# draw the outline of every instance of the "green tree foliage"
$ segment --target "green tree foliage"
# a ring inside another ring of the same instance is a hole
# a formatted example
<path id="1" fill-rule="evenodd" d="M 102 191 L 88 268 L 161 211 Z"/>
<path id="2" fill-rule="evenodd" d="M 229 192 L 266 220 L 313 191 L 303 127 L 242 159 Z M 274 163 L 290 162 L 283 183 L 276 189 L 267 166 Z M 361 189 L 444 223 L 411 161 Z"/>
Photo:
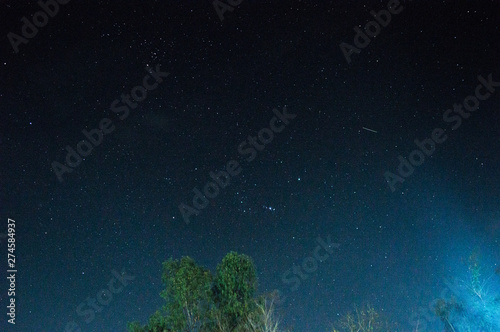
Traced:
<path id="1" fill-rule="evenodd" d="M 191 257 L 184 257 L 180 260 L 170 259 L 163 263 L 163 269 L 162 280 L 166 288 L 160 293 L 167 303 L 150 317 L 147 325 L 143 326 L 137 322 L 128 323 L 129 332 L 239 332 L 246 331 L 259 332 L 278 332 L 278 326 L 274 311 L 274 296 L 262 296 L 254 299 L 257 288 L 256 270 L 253 262 L 249 256 L 230 251 L 217 266 L 215 277 L 208 270 L 197 265 Z"/>
<path id="2" fill-rule="evenodd" d="M 218 309 L 223 317 L 227 320 L 226 323 L 230 329 L 235 329 L 242 321 L 246 320 L 250 312 L 255 309 L 254 295 L 257 289 L 257 280 L 255 267 L 253 262 L 249 256 L 238 254 L 234 252 L 230 252 L 223 259 L 221 263 L 217 266 L 216 275 L 214 286 L 214 300 Z"/>
<path id="3" fill-rule="evenodd" d="M 189 257 L 184 257 L 180 260 L 174 260 L 171 258 L 163 263 L 162 281 L 166 287 L 160 294 L 166 301 L 165 305 L 151 316 L 147 325 L 143 326 L 136 322 L 127 324 L 130 332 L 149 332 L 182 331 L 190 332 L 207 330 L 209 323 L 212 298 L 212 276 L 209 270 L 203 268 L 197 265 L 193 259 Z"/>
<path id="4" fill-rule="evenodd" d="M 145 326 L 141 326 L 140 322 L 135 322 L 129 323 L 127 327 L 130 332 L 170 332 L 175 330 L 170 329 L 167 321 L 167 317 L 163 310 L 164 309 L 160 309 L 155 312 L 149 319 L 149 323 Z"/>
<path id="5" fill-rule="evenodd" d="M 161 295 L 167 302 L 165 309 L 167 315 L 166 325 L 177 331 L 198 331 L 206 325 L 206 318 L 210 308 L 211 298 L 212 276 L 209 270 L 203 268 L 197 265 L 193 259 L 189 257 L 184 257 L 179 261 L 170 259 L 163 263 L 163 271 L 162 280 L 166 287 Z"/>

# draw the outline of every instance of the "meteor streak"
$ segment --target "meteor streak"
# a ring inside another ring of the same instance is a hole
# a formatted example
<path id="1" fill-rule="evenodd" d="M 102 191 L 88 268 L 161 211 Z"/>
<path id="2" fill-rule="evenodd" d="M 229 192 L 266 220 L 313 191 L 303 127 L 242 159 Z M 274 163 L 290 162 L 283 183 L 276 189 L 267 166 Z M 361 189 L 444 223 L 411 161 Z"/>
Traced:
<path id="1" fill-rule="evenodd" d="M 378 132 L 372 129 L 364 127 L 361 128 L 363 129 L 374 133 L 378 133 Z"/>

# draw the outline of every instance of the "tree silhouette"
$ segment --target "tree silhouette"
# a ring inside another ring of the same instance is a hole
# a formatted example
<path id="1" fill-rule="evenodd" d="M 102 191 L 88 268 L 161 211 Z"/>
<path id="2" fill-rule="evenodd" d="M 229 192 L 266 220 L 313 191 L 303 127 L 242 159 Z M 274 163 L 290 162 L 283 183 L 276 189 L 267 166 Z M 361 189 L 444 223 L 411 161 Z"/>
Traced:
<path id="1" fill-rule="evenodd" d="M 233 251 L 226 255 L 218 266 L 214 286 L 214 299 L 218 310 L 227 321 L 226 322 L 231 330 L 235 329 L 242 321 L 246 319 L 251 311 L 255 310 L 255 304 L 253 298 L 257 288 L 257 281 L 255 267 L 251 258 L 245 255 L 239 255 Z"/>
<path id="2" fill-rule="evenodd" d="M 500 331 L 500 301 L 498 280 L 495 280 L 495 272 L 486 277 L 479 262 L 479 254 L 475 251 L 469 256 L 468 263 L 468 276 L 466 280 L 461 280 L 453 290 L 455 295 L 449 300 L 439 299 L 435 306 L 435 313 L 440 318 L 444 325 L 445 331 L 460 332 L 476 331 L 487 332 Z M 499 271 L 498 267 L 495 271 L 497 275 Z"/>
<path id="3" fill-rule="evenodd" d="M 378 312 L 369 304 L 367 304 L 361 308 L 355 307 L 354 312 L 350 312 L 342 316 L 332 327 L 332 332 L 338 332 L 342 331 L 351 332 L 381 332 L 392 331 L 390 324 L 386 319 L 382 318 Z"/>
<path id="4" fill-rule="evenodd" d="M 149 318 L 148 324 L 143 326 L 138 322 L 128 323 L 129 332 L 167 332 L 171 331 L 192 332 L 278 332 L 278 325 L 274 310 L 274 302 L 275 298 L 272 293 L 254 298 L 257 288 L 256 270 L 253 262 L 249 256 L 230 251 L 217 266 L 215 278 L 208 270 L 197 265 L 191 257 L 184 257 L 180 260 L 170 259 L 163 263 L 163 269 L 162 280 L 166 288 L 160 293 L 167 303 Z"/>

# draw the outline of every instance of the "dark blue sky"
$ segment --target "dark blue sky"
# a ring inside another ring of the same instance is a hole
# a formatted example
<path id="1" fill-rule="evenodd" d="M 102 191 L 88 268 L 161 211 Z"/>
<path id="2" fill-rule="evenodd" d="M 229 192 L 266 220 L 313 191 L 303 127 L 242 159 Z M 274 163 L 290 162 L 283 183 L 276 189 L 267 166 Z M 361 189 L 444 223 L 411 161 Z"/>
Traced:
<path id="1" fill-rule="evenodd" d="M 329 324 L 356 306 L 368 302 L 399 325 L 398 331 L 410 331 L 418 318 L 428 332 L 443 329 L 429 309 L 429 303 L 440 296 L 448 281 L 467 277 L 467 259 L 475 249 L 485 269 L 493 272 L 499 266 L 500 212 L 498 205 L 500 194 L 500 82 L 500 6 L 498 2 L 407 1 L 400 4 L 374 39 L 345 58 L 340 44 L 347 50 L 355 48 L 357 31 L 374 19 L 369 12 L 387 9 L 387 1 L 261 2 L 246 0 L 220 19 L 211 2 L 102 1 L 98 4 L 74 0 L 62 5 L 36 34 L 12 47 L 12 33 L 22 38 L 23 16 L 33 22 L 32 15 L 41 10 L 37 2 L 6 1 L 0 1 L 1 51 L 0 191 L 1 233 L 6 234 L 8 217 L 16 221 L 17 307 L 15 328 L 8 323 L 4 311 L 0 323 L 1 331 L 63 331 L 72 321 L 84 331 L 125 331 L 126 321 L 145 320 L 162 304 L 161 263 L 170 257 L 190 256 L 212 271 L 229 250 L 251 255 L 257 267 L 261 293 L 277 289 L 287 298 L 280 307 L 285 326 L 294 326 L 295 331 L 328 331 Z M 180 204 L 194 208 L 193 195 L 212 180 L 210 173 L 233 170 L 234 176 L 185 222 Z M 335 243 L 324 262 L 312 261 L 319 237 Z M 300 282 L 293 281 L 293 268 L 306 262 L 315 264 Z M 402 158 L 414 160 L 413 173 L 404 177 L 398 167 Z M 0 304 L 6 312 L 6 278 L 1 278 Z M 104 295 L 106 304 L 92 308 L 86 299 Z M 426 144 L 427 153 L 416 151 L 415 139 Z M 467 99 L 474 112 L 456 108 Z M 2 257 L 6 256 L 6 238 L 1 236 Z M 99 144 L 77 144 L 89 139 L 83 130 Z M 100 127 L 110 131 L 101 137 L 95 129 Z M 385 180 L 389 171 L 395 180 L 392 185 Z M 66 158 L 69 150 L 81 155 Z M 284 120 L 283 112 L 296 115 Z M 7 271 L 5 258 L 0 276 Z M 126 97 L 132 93 L 138 101 Z"/>

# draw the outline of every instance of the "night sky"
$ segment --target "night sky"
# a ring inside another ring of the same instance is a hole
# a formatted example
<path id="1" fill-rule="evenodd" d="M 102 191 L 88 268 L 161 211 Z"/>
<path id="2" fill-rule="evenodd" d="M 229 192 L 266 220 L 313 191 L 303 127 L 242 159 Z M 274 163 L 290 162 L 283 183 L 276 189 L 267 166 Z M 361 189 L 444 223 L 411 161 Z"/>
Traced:
<path id="1" fill-rule="evenodd" d="M 68 326 L 77 326 L 83 331 L 125 331 L 127 321 L 145 322 L 162 304 L 161 262 L 188 255 L 212 271 L 230 250 L 252 256 L 258 272 L 260 293 L 277 289 L 284 296 L 279 306 L 283 327 L 294 327 L 294 331 L 329 331 L 330 324 L 357 305 L 369 303 L 400 327 L 396 331 L 411 331 L 418 320 L 425 331 L 442 331 L 442 326 L 429 308 L 452 280 L 467 277 L 467 258 L 476 251 L 485 270 L 493 271 L 500 266 L 500 1 L 282 1 L 220 1 L 219 14 L 211 1 L 63 1 L 45 8 L 51 13 L 35 15 L 46 1 L 0 1 L 2 40 L 0 44 L 0 159 L 1 331 L 69 331 Z M 7 323 L 7 218 L 16 222 L 16 326 Z M 118 290 L 94 311 L 86 302 L 105 289 Z M 321 262 L 311 258 L 319 244 L 329 256 Z M 292 272 L 301 266 L 302 276 Z"/>

